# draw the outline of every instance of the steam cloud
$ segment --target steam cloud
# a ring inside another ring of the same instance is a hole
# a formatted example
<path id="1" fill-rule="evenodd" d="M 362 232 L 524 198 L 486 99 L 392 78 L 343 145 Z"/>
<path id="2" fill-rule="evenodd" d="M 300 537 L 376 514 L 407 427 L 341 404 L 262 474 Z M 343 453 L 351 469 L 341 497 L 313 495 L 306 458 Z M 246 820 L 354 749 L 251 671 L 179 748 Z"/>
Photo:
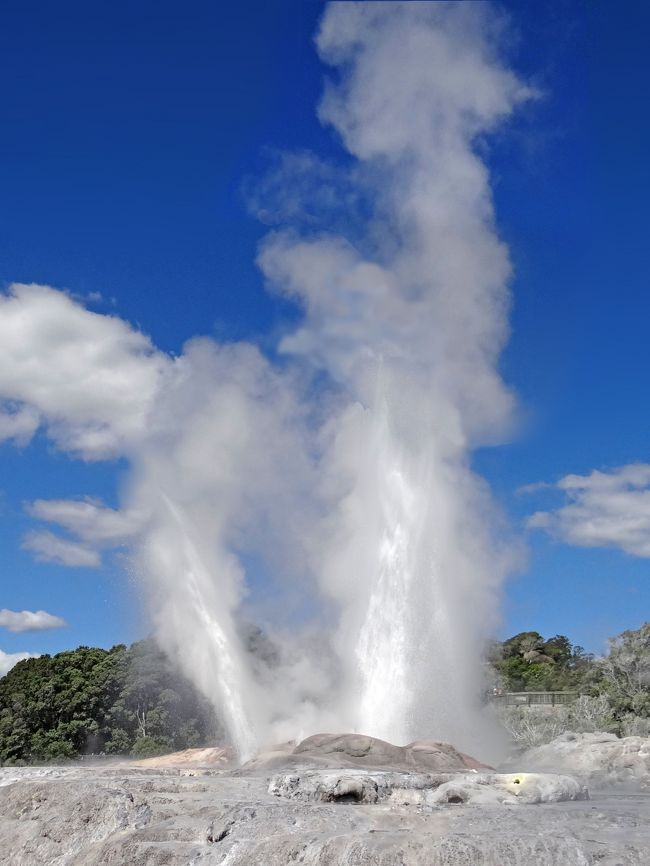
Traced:
<path id="1" fill-rule="evenodd" d="M 482 639 L 496 623 L 499 587 L 510 562 L 509 549 L 496 543 L 489 491 L 468 465 L 471 449 L 505 435 L 514 403 L 496 368 L 507 334 L 509 257 L 496 234 L 488 171 L 479 154 L 478 142 L 532 95 L 500 59 L 500 23 L 486 4 L 334 3 L 325 12 L 316 42 L 321 59 L 336 70 L 319 107 L 319 117 L 338 134 L 350 158 L 344 170 L 305 154 L 284 156 L 262 188 L 264 220 L 280 224 L 262 242 L 258 262 L 271 290 L 292 298 L 302 310 L 301 322 L 281 338 L 275 362 L 251 344 L 192 339 L 177 359 L 162 354 L 145 336 L 118 318 L 92 313 L 63 293 L 44 286 L 14 285 L 0 302 L 0 435 L 23 443 L 40 424 L 58 447 L 89 461 L 124 454 L 132 464 L 131 484 L 119 514 L 92 500 L 32 504 L 32 515 L 62 528 L 67 537 L 41 530 L 25 542 L 44 557 L 56 537 L 99 558 L 100 549 L 129 543 L 146 586 L 158 637 L 218 709 L 240 754 L 247 755 L 265 741 L 328 729 L 358 730 L 399 743 L 430 735 L 470 745 Z M 279 653 L 273 667 L 248 654 L 240 623 L 243 611 L 261 618 Z"/>

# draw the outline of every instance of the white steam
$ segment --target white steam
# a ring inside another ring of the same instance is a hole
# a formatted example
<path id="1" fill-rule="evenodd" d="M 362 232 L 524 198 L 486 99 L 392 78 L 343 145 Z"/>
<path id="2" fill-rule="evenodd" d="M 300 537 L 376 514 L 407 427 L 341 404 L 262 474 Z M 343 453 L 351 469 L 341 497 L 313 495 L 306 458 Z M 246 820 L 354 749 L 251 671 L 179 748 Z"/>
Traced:
<path id="1" fill-rule="evenodd" d="M 304 312 L 298 325 L 281 338 L 275 363 L 250 344 L 218 345 L 210 339 L 192 340 L 178 359 L 165 356 L 122 320 L 89 312 L 67 296 L 47 287 L 14 286 L 0 304 L 0 395 L 6 402 L 0 425 L 5 437 L 24 441 L 40 420 L 58 446 L 90 460 L 124 453 L 132 463 L 131 484 L 119 515 L 91 500 L 33 504 L 32 515 L 62 527 L 61 541 L 94 552 L 118 544 L 132 544 L 159 639 L 213 702 L 242 756 L 264 742 L 330 728 L 358 730 L 399 742 L 431 736 L 470 746 L 480 677 L 480 645 L 495 623 L 508 554 L 494 542 L 489 493 L 468 466 L 471 447 L 497 440 L 507 430 L 514 401 L 498 375 L 497 361 L 507 335 L 509 258 L 495 231 L 488 171 L 479 154 L 480 140 L 531 94 L 499 59 L 499 31 L 486 4 L 342 3 L 328 6 L 317 39 L 318 53 L 338 73 L 320 105 L 320 118 L 335 129 L 355 164 L 343 172 L 306 155 L 284 159 L 268 188 L 276 196 L 275 213 L 296 221 L 269 234 L 260 249 L 259 264 L 271 288 L 294 299 Z M 255 616 L 274 640 L 276 657 L 267 665 L 249 652 L 242 618 Z"/>
<path id="2" fill-rule="evenodd" d="M 329 7 L 316 43 L 323 58 L 340 69 L 340 82 L 329 86 L 320 109 L 321 119 L 333 125 L 361 167 L 365 193 L 375 204 L 370 231 L 353 245 L 347 238 L 327 233 L 302 237 L 291 231 L 272 234 L 261 249 L 260 265 L 273 285 L 301 301 L 305 314 L 302 324 L 282 341 L 280 350 L 325 369 L 348 398 L 327 423 L 328 440 L 319 473 L 328 516 L 313 556 L 322 591 L 336 599 L 342 612 L 337 642 L 347 673 L 347 725 L 400 743 L 433 730 L 437 736 L 466 739 L 463 722 L 478 690 L 480 639 L 495 622 L 497 590 L 505 563 L 490 543 L 487 496 L 467 466 L 469 446 L 498 436 L 508 425 L 512 401 L 495 368 L 507 331 L 509 259 L 496 234 L 487 169 L 476 152 L 477 139 L 531 94 L 498 62 L 483 5 L 342 3 Z"/>

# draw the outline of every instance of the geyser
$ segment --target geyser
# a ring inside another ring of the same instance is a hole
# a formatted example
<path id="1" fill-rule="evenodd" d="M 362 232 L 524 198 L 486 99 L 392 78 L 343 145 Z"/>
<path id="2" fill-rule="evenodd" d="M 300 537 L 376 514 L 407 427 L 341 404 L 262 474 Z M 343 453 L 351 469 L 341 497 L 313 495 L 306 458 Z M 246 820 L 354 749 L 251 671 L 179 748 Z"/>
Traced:
<path id="1" fill-rule="evenodd" d="M 472 447 L 497 441 L 508 427 L 514 401 L 498 375 L 497 362 L 507 335 L 509 257 L 496 232 L 483 139 L 531 93 L 504 64 L 499 49 L 500 26 L 487 4 L 407 3 L 337 3 L 327 6 L 316 42 L 320 57 L 335 70 L 318 110 L 322 122 L 332 127 L 347 153 L 339 167 L 304 153 L 282 156 L 258 195 L 266 220 L 277 224 L 261 244 L 258 262 L 271 290 L 295 300 L 303 315 L 279 340 L 272 359 L 251 344 L 192 339 L 179 357 L 168 357 L 122 320 L 90 312 L 63 293 L 43 286 L 13 286 L 0 301 L 0 396 L 23 442 L 41 424 L 59 447 L 89 460 L 126 455 L 133 470 L 121 513 L 84 501 L 83 520 L 74 503 L 52 503 L 47 518 L 76 537 L 70 543 L 90 557 L 113 545 L 131 544 L 159 639 L 214 704 L 243 758 L 262 742 L 303 736 L 319 730 L 354 730 L 399 743 L 434 737 L 475 749 L 474 709 L 480 685 L 480 647 L 498 615 L 498 591 L 511 556 L 494 531 L 490 493 L 469 466 Z M 272 666 L 251 657 L 241 636 L 242 610 L 256 615 L 278 649 Z M 302 616 L 291 607 L 300 595 Z"/>

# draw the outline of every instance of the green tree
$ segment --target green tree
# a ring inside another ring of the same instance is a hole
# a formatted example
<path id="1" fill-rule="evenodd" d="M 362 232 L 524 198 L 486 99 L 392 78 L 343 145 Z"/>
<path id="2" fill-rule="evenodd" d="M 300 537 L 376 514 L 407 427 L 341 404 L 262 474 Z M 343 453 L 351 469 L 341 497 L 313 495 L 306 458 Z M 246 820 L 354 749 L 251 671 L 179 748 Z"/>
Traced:
<path id="1" fill-rule="evenodd" d="M 548 691 L 581 690 L 593 666 L 593 657 L 586 654 L 581 647 L 573 646 L 567 636 L 557 635 L 547 640 L 537 631 L 526 631 L 513 636 L 502 643 L 494 642 L 488 647 L 488 658 L 505 690 L 510 691 Z"/>
<path id="2" fill-rule="evenodd" d="M 606 694 L 617 719 L 622 722 L 629 715 L 646 719 L 650 718 L 650 622 L 646 622 L 638 630 L 628 630 L 609 640 L 609 653 L 601 662 L 602 681 L 597 686 L 600 693 Z"/>
<path id="3" fill-rule="evenodd" d="M 119 645 L 109 650 L 87 647 L 20 662 L 0 681 L 0 763 L 11 763 L 60 760 L 87 754 L 151 754 L 205 744 L 215 739 L 218 732 L 211 709 L 186 678 L 179 673 L 152 640 L 136 642 L 129 648 Z"/>

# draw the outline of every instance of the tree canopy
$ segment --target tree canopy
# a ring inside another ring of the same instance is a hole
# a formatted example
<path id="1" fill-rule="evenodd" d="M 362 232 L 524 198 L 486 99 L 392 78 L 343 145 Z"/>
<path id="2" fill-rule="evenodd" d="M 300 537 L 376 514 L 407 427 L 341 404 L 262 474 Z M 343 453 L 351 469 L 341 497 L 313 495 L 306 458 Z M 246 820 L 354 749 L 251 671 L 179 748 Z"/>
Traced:
<path id="1" fill-rule="evenodd" d="M 526 631 L 518 634 L 502 642 L 494 642 L 489 649 L 488 658 L 495 671 L 501 687 L 506 691 L 559 691 L 580 689 L 593 668 L 594 658 L 578 645 L 574 646 L 566 636 L 558 634 L 546 640 L 538 631 Z"/>
<path id="2" fill-rule="evenodd" d="M 92 754 L 145 756 L 209 743 L 217 734 L 213 712 L 189 681 L 176 670 L 152 640 L 142 640 L 130 646 L 118 645 L 108 650 L 83 646 L 71 651 L 20 661 L 0 682 L 0 761 L 4 764 L 57 760 Z"/>

